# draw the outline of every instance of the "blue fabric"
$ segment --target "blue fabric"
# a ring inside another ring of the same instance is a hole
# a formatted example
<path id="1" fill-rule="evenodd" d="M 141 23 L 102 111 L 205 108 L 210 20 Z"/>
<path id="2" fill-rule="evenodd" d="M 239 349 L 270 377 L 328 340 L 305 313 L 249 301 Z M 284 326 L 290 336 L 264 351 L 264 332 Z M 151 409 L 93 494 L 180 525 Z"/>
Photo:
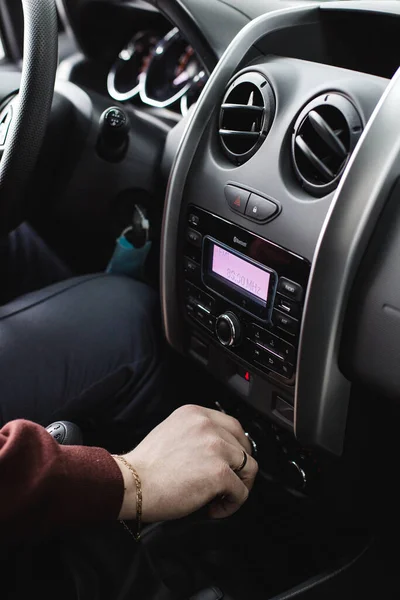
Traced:
<path id="1" fill-rule="evenodd" d="M 145 262 L 151 247 L 151 242 L 149 241 L 141 248 L 135 248 L 123 234 L 118 238 L 113 255 L 107 267 L 106 272 L 112 274 L 122 274 L 138 280 L 142 279 Z"/>

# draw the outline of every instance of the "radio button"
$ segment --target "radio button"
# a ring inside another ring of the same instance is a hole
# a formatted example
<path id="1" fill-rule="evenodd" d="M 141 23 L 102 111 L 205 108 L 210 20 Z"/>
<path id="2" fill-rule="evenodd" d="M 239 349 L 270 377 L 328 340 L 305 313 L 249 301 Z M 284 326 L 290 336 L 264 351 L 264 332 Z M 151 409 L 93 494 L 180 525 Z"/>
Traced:
<path id="1" fill-rule="evenodd" d="M 202 243 L 202 235 L 197 231 L 193 229 L 189 228 L 188 228 L 186 233 L 186 237 L 187 241 L 197 247 L 201 247 Z"/>
<path id="2" fill-rule="evenodd" d="M 246 207 L 248 201 L 250 196 L 250 192 L 232 185 L 226 185 L 225 188 L 225 196 L 230 208 L 236 212 L 243 214 L 245 213 Z"/>
<path id="3" fill-rule="evenodd" d="M 201 299 L 202 293 L 200 289 L 199 289 L 194 285 L 189 282 L 185 282 L 185 287 L 186 299 L 188 299 L 196 304 L 201 303 Z"/>
<path id="4" fill-rule="evenodd" d="M 237 316 L 233 313 L 229 311 L 219 316 L 216 321 L 216 330 L 215 328 L 216 335 L 221 344 L 226 347 L 231 347 L 235 346 L 239 344 L 241 340 L 241 324 Z"/>
<path id="5" fill-rule="evenodd" d="M 294 366 L 287 363 L 281 363 L 279 369 L 279 374 L 283 375 L 285 378 L 290 379 L 293 377 L 294 371 Z"/>
<path id="6" fill-rule="evenodd" d="M 209 314 L 200 306 L 197 306 L 196 308 L 195 306 L 194 317 L 205 326 L 208 321 Z"/>
<path id="7" fill-rule="evenodd" d="M 277 337 L 266 330 L 260 327 L 253 323 L 250 330 L 250 335 L 251 339 L 257 343 L 260 343 L 268 348 L 272 351 L 276 353 L 280 353 L 279 350 L 281 342 L 280 338 Z"/>
<path id="8" fill-rule="evenodd" d="M 214 312 L 215 302 L 214 298 L 205 293 L 201 291 L 200 292 L 199 296 L 200 304 L 203 306 L 211 312 Z"/>
<path id="9" fill-rule="evenodd" d="M 253 349 L 252 354 L 254 362 L 260 365 L 265 368 L 275 371 L 279 372 L 280 368 L 282 364 L 282 359 L 259 347 L 255 346 Z"/>
<path id="10" fill-rule="evenodd" d="M 209 331 L 210 331 L 214 333 L 215 329 L 215 324 L 216 318 L 210 315 L 209 315 L 206 320 L 205 325 Z"/>
<path id="11" fill-rule="evenodd" d="M 187 257 L 185 257 L 184 260 L 184 270 L 186 275 L 190 277 L 198 277 L 200 272 L 200 266 L 198 263 Z"/>
<path id="12" fill-rule="evenodd" d="M 282 340 L 279 340 L 279 354 L 282 355 L 285 360 L 286 361 L 292 365 L 295 364 L 296 356 L 296 351 L 295 347 L 289 344 Z"/>
<path id="13" fill-rule="evenodd" d="M 293 301 L 278 294 L 275 301 L 275 308 L 279 309 L 282 312 L 292 317 L 292 318 L 299 319 L 301 314 L 301 309 L 299 304 Z"/>
<path id="14" fill-rule="evenodd" d="M 299 322 L 294 319 L 274 309 L 273 314 L 273 320 L 275 325 L 279 328 L 291 335 L 296 335 L 298 331 Z"/>
<path id="15" fill-rule="evenodd" d="M 190 214 L 188 220 L 190 224 L 196 226 L 198 225 L 200 220 L 199 216 L 194 214 Z"/>
<path id="16" fill-rule="evenodd" d="M 304 291 L 301 285 L 288 279 L 281 277 L 279 280 L 277 291 L 286 296 L 298 302 L 302 301 L 304 295 Z"/>
<path id="17" fill-rule="evenodd" d="M 189 302 L 187 302 L 185 306 L 186 306 L 186 311 L 188 315 L 193 316 L 194 316 L 195 310 L 195 306 L 193 303 Z"/>
<path id="18" fill-rule="evenodd" d="M 245 214 L 250 218 L 259 221 L 265 221 L 271 218 L 278 210 L 277 205 L 269 200 L 255 194 L 251 194 L 250 198 L 248 202 Z"/>

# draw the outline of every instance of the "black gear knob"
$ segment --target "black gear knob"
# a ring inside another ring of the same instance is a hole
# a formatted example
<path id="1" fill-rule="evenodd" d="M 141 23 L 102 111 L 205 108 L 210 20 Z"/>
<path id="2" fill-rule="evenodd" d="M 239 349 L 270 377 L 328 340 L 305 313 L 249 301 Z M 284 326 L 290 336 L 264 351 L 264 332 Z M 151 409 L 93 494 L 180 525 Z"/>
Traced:
<path id="1" fill-rule="evenodd" d="M 83 442 L 82 433 L 79 427 L 73 423 L 68 421 L 55 421 L 45 428 L 55 440 L 61 445 L 82 445 Z"/>
<path id="2" fill-rule="evenodd" d="M 122 159 L 125 154 L 129 141 L 129 137 L 130 125 L 129 118 L 125 111 L 118 107 L 113 106 L 106 109 L 101 115 L 99 124 L 100 130 L 97 147 L 99 154 L 105 159 L 114 162 Z"/>

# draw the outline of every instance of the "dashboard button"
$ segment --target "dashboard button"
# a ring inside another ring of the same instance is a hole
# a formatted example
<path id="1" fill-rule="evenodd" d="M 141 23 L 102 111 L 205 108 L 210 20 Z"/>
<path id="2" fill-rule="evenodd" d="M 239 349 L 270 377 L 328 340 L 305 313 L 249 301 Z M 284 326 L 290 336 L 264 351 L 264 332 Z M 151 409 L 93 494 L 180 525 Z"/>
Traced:
<path id="1" fill-rule="evenodd" d="M 186 237 L 187 241 L 197 247 L 201 247 L 202 243 L 202 235 L 197 231 L 190 228 L 188 228 L 186 233 Z"/>
<path id="2" fill-rule="evenodd" d="M 277 291 L 286 296 L 298 302 L 302 301 L 304 295 L 304 291 L 301 285 L 283 277 L 279 279 L 278 287 Z"/>
<path id="3" fill-rule="evenodd" d="M 209 331 L 214 332 L 215 328 L 215 326 L 216 318 L 210 315 L 206 318 L 205 325 Z"/>
<path id="4" fill-rule="evenodd" d="M 294 373 L 294 369 L 293 365 L 289 365 L 288 363 L 281 363 L 279 369 L 279 373 L 281 374 L 286 378 L 290 379 L 292 378 Z"/>
<path id="5" fill-rule="evenodd" d="M 203 307 L 198 305 L 199 306 L 195 307 L 194 316 L 199 322 L 206 326 L 208 322 L 208 319 L 210 315 L 208 313 Z"/>
<path id="6" fill-rule="evenodd" d="M 213 312 L 215 306 L 215 302 L 214 298 L 205 293 L 200 291 L 200 297 L 199 295 L 200 300 L 200 304 L 210 311 L 211 312 Z"/>
<path id="7" fill-rule="evenodd" d="M 187 302 L 185 306 L 186 306 L 186 311 L 188 315 L 193 316 L 194 316 L 195 307 L 194 303 L 193 305 L 190 301 L 188 302 Z"/>
<path id="8" fill-rule="evenodd" d="M 255 324 L 251 325 L 250 333 L 251 339 L 257 343 L 259 343 L 276 353 L 279 353 L 279 350 L 281 342 L 280 338 L 277 337 L 266 330 L 260 327 Z"/>
<path id="9" fill-rule="evenodd" d="M 277 356 L 258 346 L 254 346 L 252 351 L 252 355 L 254 362 L 264 367 L 275 371 L 279 371 L 280 363 L 282 363 L 282 359 Z"/>
<path id="10" fill-rule="evenodd" d="M 252 193 L 250 196 L 245 213 L 247 217 L 254 219 L 258 221 L 265 221 L 271 218 L 278 210 L 278 206 L 274 203 L 262 197 Z"/>
<path id="11" fill-rule="evenodd" d="M 286 361 L 292 365 L 295 364 L 296 356 L 296 348 L 288 343 L 282 340 L 279 340 L 279 354 L 282 355 L 285 360 Z"/>
<path id="12" fill-rule="evenodd" d="M 191 225 L 197 226 L 199 223 L 199 216 L 198 216 L 194 214 L 190 214 L 188 220 Z"/>
<path id="13" fill-rule="evenodd" d="M 283 330 L 291 335 L 297 334 L 299 322 L 294 319 L 274 309 L 273 316 L 274 324 L 279 328 Z"/>
<path id="14" fill-rule="evenodd" d="M 247 203 L 250 196 L 250 192 L 232 185 L 227 185 L 225 188 L 225 196 L 230 208 L 236 212 L 243 214 L 245 213 Z"/>
<path id="15" fill-rule="evenodd" d="M 301 309 L 299 304 L 293 301 L 278 294 L 275 301 L 275 308 L 279 309 L 282 312 L 298 320 L 301 314 Z"/>
<path id="16" fill-rule="evenodd" d="M 192 277 L 198 276 L 200 272 L 200 266 L 198 263 L 187 257 L 185 257 L 184 260 L 184 269 L 185 273 L 189 278 Z"/>
<path id="17" fill-rule="evenodd" d="M 185 282 L 185 291 L 186 299 L 188 299 L 193 302 L 197 303 L 200 301 L 201 295 L 201 290 L 200 290 L 195 286 L 188 282 Z"/>

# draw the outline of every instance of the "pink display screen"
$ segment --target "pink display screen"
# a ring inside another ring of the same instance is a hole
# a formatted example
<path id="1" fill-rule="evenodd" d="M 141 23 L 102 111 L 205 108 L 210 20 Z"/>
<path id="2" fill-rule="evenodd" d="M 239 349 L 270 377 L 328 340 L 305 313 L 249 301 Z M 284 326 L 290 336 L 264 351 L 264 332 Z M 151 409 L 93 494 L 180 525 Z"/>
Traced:
<path id="1" fill-rule="evenodd" d="M 268 292 L 270 280 L 270 274 L 262 269 L 240 258 L 234 254 L 214 244 L 212 262 L 212 272 L 218 275 L 224 279 L 249 293 L 266 302 L 268 297 Z"/>

